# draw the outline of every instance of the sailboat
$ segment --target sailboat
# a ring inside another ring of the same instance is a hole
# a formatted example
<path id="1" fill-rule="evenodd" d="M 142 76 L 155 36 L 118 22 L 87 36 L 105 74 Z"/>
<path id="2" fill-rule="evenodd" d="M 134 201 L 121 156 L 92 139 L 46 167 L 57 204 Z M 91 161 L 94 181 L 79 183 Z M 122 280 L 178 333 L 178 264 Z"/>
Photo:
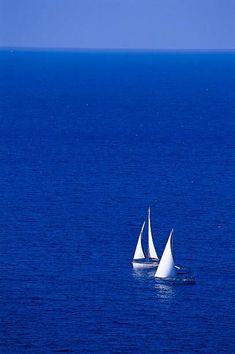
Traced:
<path id="1" fill-rule="evenodd" d="M 159 264 L 155 274 L 155 278 L 159 281 L 164 282 L 169 282 L 181 284 L 192 284 L 196 283 L 194 277 L 182 275 L 180 275 L 180 273 L 175 265 L 173 257 L 172 249 L 173 237 L 173 230 L 174 232 L 173 228 L 171 231 Z"/>
<path id="2" fill-rule="evenodd" d="M 157 267 L 159 262 L 159 260 L 153 241 L 151 226 L 150 213 L 150 207 L 148 210 L 148 248 L 147 253 L 146 255 L 143 249 L 142 243 L 142 239 L 143 233 L 145 226 L 145 220 L 143 223 L 138 239 L 134 255 L 132 263 L 134 268 L 151 267 Z"/>

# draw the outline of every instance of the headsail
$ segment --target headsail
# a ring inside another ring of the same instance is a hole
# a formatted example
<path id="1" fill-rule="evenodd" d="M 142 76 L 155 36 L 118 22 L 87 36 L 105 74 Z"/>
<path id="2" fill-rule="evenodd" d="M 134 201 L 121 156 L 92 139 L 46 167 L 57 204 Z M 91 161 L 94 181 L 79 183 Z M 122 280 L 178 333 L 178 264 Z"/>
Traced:
<path id="1" fill-rule="evenodd" d="M 157 255 L 155 247 L 153 241 L 151 228 L 150 211 L 150 207 L 148 210 L 148 257 L 151 258 L 159 260 L 157 259 L 159 259 Z"/>
<path id="2" fill-rule="evenodd" d="M 172 241 L 173 229 L 172 229 L 167 242 L 162 256 L 160 261 L 159 265 L 155 274 L 155 277 L 164 278 L 172 278 L 176 276 L 176 271 L 172 253 Z"/>
<path id="3" fill-rule="evenodd" d="M 142 235 L 144 228 L 145 224 L 145 220 L 142 226 L 141 231 L 142 232 L 140 232 L 137 244 L 135 251 L 134 258 L 133 258 L 134 260 L 138 259 L 142 259 L 146 257 L 145 256 L 142 246 Z"/>

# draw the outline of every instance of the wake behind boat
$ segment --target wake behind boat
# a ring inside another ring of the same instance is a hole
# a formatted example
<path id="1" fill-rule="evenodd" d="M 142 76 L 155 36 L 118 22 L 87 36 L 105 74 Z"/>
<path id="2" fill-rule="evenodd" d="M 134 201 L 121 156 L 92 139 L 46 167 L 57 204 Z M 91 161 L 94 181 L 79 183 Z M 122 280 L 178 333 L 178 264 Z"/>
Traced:
<path id="1" fill-rule="evenodd" d="M 142 239 L 143 233 L 145 226 L 145 220 L 144 222 L 141 229 L 138 240 L 133 259 L 132 263 L 134 268 L 146 268 L 157 267 L 159 263 L 159 259 L 157 255 L 155 247 L 153 241 L 151 226 L 150 213 L 150 207 L 148 210 L 148 246 L 147 253 L 146 255 L 143 249 L 142 243 Z"/>

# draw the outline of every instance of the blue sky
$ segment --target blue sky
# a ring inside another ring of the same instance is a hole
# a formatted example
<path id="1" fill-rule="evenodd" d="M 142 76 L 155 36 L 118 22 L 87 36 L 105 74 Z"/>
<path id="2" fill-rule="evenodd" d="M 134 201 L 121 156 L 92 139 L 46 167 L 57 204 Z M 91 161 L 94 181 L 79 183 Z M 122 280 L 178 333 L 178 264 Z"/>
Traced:
<path id="1" fill-rule="evenodd" d="M 235 49 L 235 0 L 0 0 L 0 46 L 17 47 L 47 47 L 86 48 L 159 49 Z"/>

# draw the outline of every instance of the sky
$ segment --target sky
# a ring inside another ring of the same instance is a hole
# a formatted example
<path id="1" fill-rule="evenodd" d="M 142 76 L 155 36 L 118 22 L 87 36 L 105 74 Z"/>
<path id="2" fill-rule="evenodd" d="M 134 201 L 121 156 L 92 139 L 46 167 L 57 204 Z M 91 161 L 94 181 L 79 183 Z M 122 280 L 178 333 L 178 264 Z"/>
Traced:
<path id="1" fill-rule="evenodd" d="M 202 49 L 235 49 L 235 0 L 0 0 L 0 47 L 31 47 L 115 49 Z"/>

